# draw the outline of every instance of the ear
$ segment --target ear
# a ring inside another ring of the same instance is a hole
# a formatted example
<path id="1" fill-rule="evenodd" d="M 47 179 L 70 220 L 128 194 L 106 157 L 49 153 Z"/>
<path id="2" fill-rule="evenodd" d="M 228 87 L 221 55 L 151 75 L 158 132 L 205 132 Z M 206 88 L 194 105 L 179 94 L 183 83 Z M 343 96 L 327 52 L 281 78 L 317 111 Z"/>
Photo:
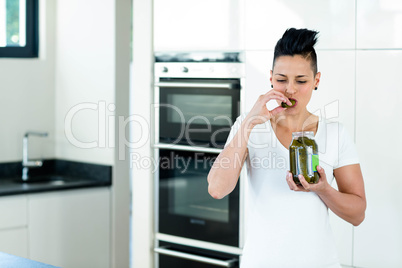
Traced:
<path id="1" fill-rule="evenodd" d="M 321 76 L 321 74 L 322 73 L 318 72 L 317 73 L 315 76 L 315 78 L 314 87 L 318 87 L 319 85 L 320 80 Z"/>
<path id="2" fill-rule="evenodd" d="M 270 81 L 272 85 L 272 80 L 273 72 L 274 71 L 270 70 Z"/>

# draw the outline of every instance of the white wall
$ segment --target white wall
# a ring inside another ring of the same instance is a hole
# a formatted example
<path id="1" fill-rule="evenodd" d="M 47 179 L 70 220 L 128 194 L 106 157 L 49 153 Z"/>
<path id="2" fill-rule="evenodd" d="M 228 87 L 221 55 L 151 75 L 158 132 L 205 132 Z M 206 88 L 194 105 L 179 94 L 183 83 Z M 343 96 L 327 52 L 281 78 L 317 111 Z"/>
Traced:
<path id="1" fill-rule="evenodd" d="M 131 99 L 130 114 L 135 115 L 138 123 L 132 123 L 132 140 L 135 147 L 131 150 L 145 159 L 151 159 L 152 155 L 151 146 L 151 112 L 151 103 L 153 103 L 152 82 L 153 84 L 153 58 L 152 1 L 133 0 L 133 59 L 131 75 Z M 153 267 L 153 235 L 154 225 L 153 218 L 154 212 L 153 207 L 154 203 L 153 186 L 153 175 L 151 169 L 146 169 L 136 164 L 131 167 L 132 181 L 132 194 L 131 251 L 131 267 Z M 149 122 L 149 128 L 145 124 L 139 125 L 144 122 Z M 145 144 L 141 146 L 143 140 Z"/>
<path id="2" fill-rule="evenodd" d="M 120 151 L 114 147 L 116 143 L 124 138 L 128 128 L 121 128 L 115 124 L 119 120 L 114 120 L 114 116 L 119 116 L 124 119 L 128 117 L 128 104 L 129 84 L 131 0 L 104 0 L 100 1 L 92 0 L 57 0 L 57 32 L 56 47 L 55 100 L 56 158 L 110 165 L 113 165 L 112 210 L 112 252 L 111 263 L 113 267 L 129 267 L 129 228 L 130 188 L 128 160 L 128 151 L 120 158 Z M 65 135 L 70 126 L 73 137 Z M 71 110 L 80 107 L 73 116 Z M 70 119 L 66 126 L 66 117 Z"/>
<path id="3" fill-rule="evenodd" d="M 30 155 L 45 158 L 52 158 L 55 154 L 54 143 L 55 125 L 54 127 L 55 115 L 54 117 L 55 107 L 54 99 L 55 97 L 54 84 L 55 52 L 54 48 L 55 34 L 55 5 L 54 1 L 41 0 L 40 3 L 40 49 L 39 58 L 27 59 L 0 58 L 0 120 L 1 124 L 0 139 L 0 162 L 13 162 L 22 160 L 22 138 L 25 132 L 29 130 L 49 132 L 49 137 L 45 138 L 33 138 L 30 148 L 31 150 Z"/>
<path id="4" fill-rule="evenodd" d="M 115 105 L 114 71 L 115 67 L 114 49 L 115 45 L 114 27 L 115 23 L 114 10 L 115 0 L 104 0 L 100 2 L 95 0 L 81 1 L 77 0 L 67 1 L 59 0 L 57 4 L 57 10 L 56 33 L 57 31 L 55 74 L 55 106 L 56 158 L 112 165 L 114 161 L 114 150 L 109 145 L 109 140 L 113 140 L 115 136 L 109 137 L 110 132 L 113 136 L 113 131 L 109 131 L 109 127 L 114 128 L 113 122 L 109 125 L 109 116 L 115 114 L 109 110 L 109 105 Z M 72 113 L 73 107 L 81 107 L 70 120 L 65 121 L 67 115 Z M 66 136 L 65 129 L 71 126 L 72 137 Z"/>

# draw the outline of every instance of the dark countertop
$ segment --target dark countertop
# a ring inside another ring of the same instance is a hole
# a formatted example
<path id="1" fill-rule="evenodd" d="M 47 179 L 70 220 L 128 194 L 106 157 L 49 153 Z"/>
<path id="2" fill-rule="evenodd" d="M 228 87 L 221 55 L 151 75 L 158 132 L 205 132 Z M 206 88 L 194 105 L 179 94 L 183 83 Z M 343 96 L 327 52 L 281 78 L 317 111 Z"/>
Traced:
<path id="1" fill-rule="evenodd" d="M 29 170 L 29 177 L 27 182 L 22 181 L 21 177 L 22 171 L 22 167 L 21 162 L 3 163 L 0 164 L 0 196 L 33 193 L 92 187 L 100 187 L 111 186 L 112 182 L 112 167 L 110 166 L 70 161 L 64 160 L 52 159 L 43 161 L 43 166 L 38 168 L 33 168 Z"/>
<path id="2" fill-rule="evenodd" d="M 0 252 L 0 267 L 5 268 L 22 268 L 26 267 L 33 268 L 54 268 L 57 266 L 54 266 L 23 258 L 12 255 L 6 253 Z"/>

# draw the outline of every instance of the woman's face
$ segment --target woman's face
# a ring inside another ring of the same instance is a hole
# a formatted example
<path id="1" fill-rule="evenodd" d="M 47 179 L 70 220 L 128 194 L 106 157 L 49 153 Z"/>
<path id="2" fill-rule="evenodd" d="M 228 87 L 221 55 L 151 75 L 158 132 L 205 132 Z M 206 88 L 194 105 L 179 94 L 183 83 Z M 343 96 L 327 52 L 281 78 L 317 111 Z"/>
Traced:
<path id="1" fill-rule="evenodd" d="M 309 59 L 306 59 L 299 55 L 292 56 L 281 56 L 276 59 L 273 70 L 271 72 L 271 77 L 270 79 L 273 86 L 273 89 L 281 92 L 290 99 L 296 100 L 296 105 L 286 109 L 284 113 L 293 114 L 298 113 L 305 109 L 310 100 L 312 92 L 319 83 L 321 74 L 318 72 L 315 76 L 311 67 L 311 63 Z"/>

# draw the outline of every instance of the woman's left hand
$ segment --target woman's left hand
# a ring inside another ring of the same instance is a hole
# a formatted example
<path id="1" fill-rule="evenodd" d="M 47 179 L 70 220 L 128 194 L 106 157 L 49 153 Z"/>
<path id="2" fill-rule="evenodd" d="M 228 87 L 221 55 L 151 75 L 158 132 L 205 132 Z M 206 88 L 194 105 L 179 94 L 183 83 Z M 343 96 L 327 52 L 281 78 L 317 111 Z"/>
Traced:
<path id="1" fill-rule="evenodd" d="M 296 185 L 296 184 L 293 180 L 293 176 L 291 172 L 288 172 L 286 179 L 290 189 L 294 191 L 314 192 L 318 194 L 321 193 L 325 192 L 328 187 L 331 187 L 328 183 L 326 176 L 325 171 L 321 166 L 317 166 L 317 170 L 319 174 L 319 181 L 315 184 L 309 184 L 301 174 L 298 176 L 299 180 L 301 183 L 301 185 Z"/>

